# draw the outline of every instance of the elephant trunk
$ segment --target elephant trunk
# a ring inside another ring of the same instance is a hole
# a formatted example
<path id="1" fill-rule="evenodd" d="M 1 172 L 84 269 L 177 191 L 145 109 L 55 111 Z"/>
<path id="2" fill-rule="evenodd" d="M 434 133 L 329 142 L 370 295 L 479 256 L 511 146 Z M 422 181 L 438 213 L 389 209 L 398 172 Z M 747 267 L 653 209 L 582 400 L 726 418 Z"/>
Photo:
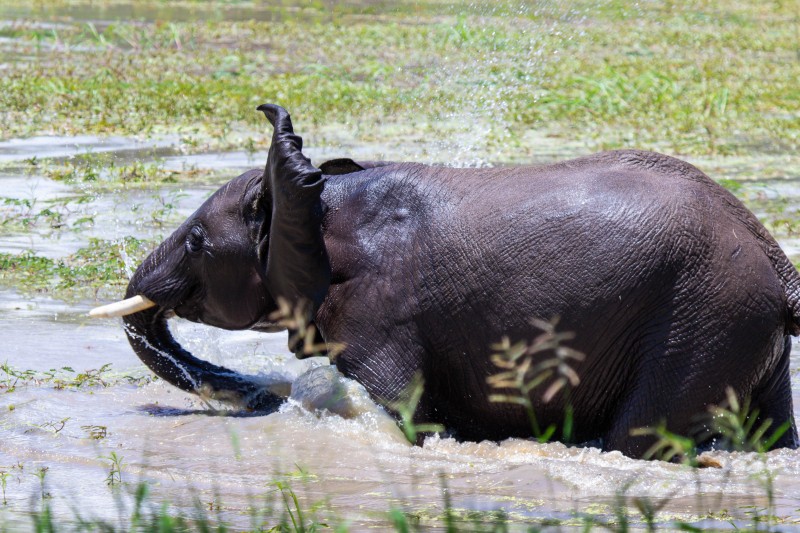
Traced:
<path id="1" fill-rule="evenodd" d="M 123 317 L 125 332 L 132 347 L 137 355 L 155 374 L 169 383 L 183 390 L 200 396 L 225 402 L 243 408 L 254 410 L 274 410 L 284 400 L 269 390 L 266 384 L 261 382 L 254 376 L 245 376 L 229 369 L 196 358 L 179 344 L 171 334 L 167 324 L 167 309 L 156 306 Z"/>
<path id="2" fill-rule="evenodd" d="M 229 369 L 196 358 L 181 346 L 169 332 L 164 308 L 155 307 L 147 310 L 134 313 L 124 317 L 125 332 L 132 347 L 137 355 L 155 374 L 169 383 L 183 390 L 197 394 L 202 397 L 226 402 L 241 408 L 256 410 L 272 410 L 282 402 L 282 398 L 268 390 L 266 384 L 258 382 L 257 378 L 242 375 Z"/>

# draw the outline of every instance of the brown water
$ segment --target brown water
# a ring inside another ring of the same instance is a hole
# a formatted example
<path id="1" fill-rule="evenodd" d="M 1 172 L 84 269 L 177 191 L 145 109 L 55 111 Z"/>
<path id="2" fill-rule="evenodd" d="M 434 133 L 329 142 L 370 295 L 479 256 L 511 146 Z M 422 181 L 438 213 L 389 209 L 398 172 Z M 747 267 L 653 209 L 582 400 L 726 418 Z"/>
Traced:
<path id="1" fill-rule="evenodd" d="M 132 383 L 114 378 L 124 375 L 143 378 L 149 375 L 130 349 L 118 320 L 89 320 L 85 314 L 95 301 L 69 303 L 25 295 L 7 287 L 0 289 L 0 327 L 4 341 L 0 359 L 15 368 L 42 371 L 68 366 L 79 372 L 111 363 L 110 386 L 60 388 L 53 382 L 21 386 L 11 393 L 0 393 L 0 471 L 7 472 L 6 505 L 0 506 L 0 523 L 21 524 L 46 494 L 59 522 L 94 517 L 118 524 L 129 518 L 137 481 L 147 481 L 154 501 L 169 500 L 180 511 L 192 513 L 196 505 L 242 529 L 259 525 L 266 508 L 277 505 L 270 525 L 281 512 L 275 481 L 285 482 L 296 492 L 306 510 L 318 503 L 321 516 L 345 518 L 356 528 L 385 526 L 390 507 L 413 512 L 422 525 L 434 525 L 443 514 L 443 485 L 459 517 L 470 511 L 503 510 L 514 523 L 547 518 L 569 519 L 583 512 L 611 517 L 616 496 L 625 493 L 632 510 L 634 497 L 663 502 L 660 521 L 683 519 L 702 524 L 724 524 L 728 515 L 744 523 L 767 506 L 763 469 L 774 479 L 775 515 L 793 522 L 800 512 L 800 452 L 783 450 L 767 454 L 765 463 L 758 455 L 713 452 L 724 468 L 692 470 L 673 464 L 632 460 L 617 453 L 514 439 L 498 443 L 459 443 L 450 439 L 429 438 L 422 447 L 409 446 L 395 424 L 354 385 L 351 399 L 361 407 L 350 419 L 290 402 L 269 416 L 222 416 L 203 402 L 160 382 Z M 85 245 L 89 238 L 158 237 L 172 229 L 142 223 L 142 215 L 165 197 L 176 198 L 175 221 L 189 214 L 215 187 L 170 185 L 157 190 L 91 191 L 93 201 L 76 206 L 67 216 L 68 222 L 91 213 L 96 224 L 81 231 L 42 228 L 1 234 L 0 252 L 28 249 L 57 258 Z M 45 159 L 106 150 L 125 158 L 148 158 L 148 149 L 164 158 L 164 166 L 228 169 L 231 177 L 262 162 L 265 154 L 228 153 L 181 156 L 156 141 L 145 146 L 123 139 L 84 138 L 0 142 L 0 156 L 8 165 L 0 174 L 0 197 L 31 197 L 41 202 L 87 193 L 85 186 L 53 182 L 34 171 L 23 171 L 22 160 L 34 153 Z M 285 335 L 218 331 L 175 319 L 173 327 L 179 340 L 199 357 L 284 384 L 325 360 L 298 361 L 285 351 Z M 750 194 L 763 194 L 768 212 L 771 197 L 783 199 L 788 207 L 800 205 L 800 180 L 791 179 L 751 185 Z M 795 416 L 800 416 L 800 350 L 793 353 Z M 111 452 L 122 458 L 121 484 L 108 486 Z M 386 147 L 361 148 L 365 157 L 400 157 L 403 153 L 386 153 Z M 784 248 L 798 254 L 800 240 L 783 239 Z M 330 154 L 309 151 L 317 163 Z M 132 204 L 142 205 L 139 214 L 129 211 Z M 43 483 L 35 473 L 47 467 Z M 104 427 L 103 439 L 90 438 Z M 725 160 L 713 161 L 725 171 Z"/>

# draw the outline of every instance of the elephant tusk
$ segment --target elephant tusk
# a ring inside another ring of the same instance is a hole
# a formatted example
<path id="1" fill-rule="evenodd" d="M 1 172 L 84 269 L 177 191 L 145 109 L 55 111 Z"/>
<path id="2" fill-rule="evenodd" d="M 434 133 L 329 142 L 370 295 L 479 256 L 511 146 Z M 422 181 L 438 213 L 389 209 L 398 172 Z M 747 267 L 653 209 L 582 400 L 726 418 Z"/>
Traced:
<path id="1" fill-rule="evenodd" d="M 157 305 L 156 303 L 141 294 L 133 297 L 106 305 L 94 308 L 89 312 L 89 316 L 95 318 L 99 318 L 120 317 L 132 314 L 149 308 Z"/>

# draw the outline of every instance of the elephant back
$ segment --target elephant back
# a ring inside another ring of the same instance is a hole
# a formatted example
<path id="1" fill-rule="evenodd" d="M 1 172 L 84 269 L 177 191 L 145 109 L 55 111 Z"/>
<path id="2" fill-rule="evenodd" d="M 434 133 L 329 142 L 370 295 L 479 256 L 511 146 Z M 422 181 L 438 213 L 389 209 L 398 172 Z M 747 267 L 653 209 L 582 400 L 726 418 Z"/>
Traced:
<path id="1" fill-rule="evenodd" d="M 752 212 L 746 208 L 738 198 L 694 166 L 684 161 L 660 153 L 632 150 L 621 150 L 600 154 L 601 157 L 612 158 L 626 166 L 634 166 L 656 171 L 661 174 L 673 175 L 699 184 L 726 209 L 731 218 L 744 226 L 755 239 L 771 263 L 782 284 L 787 302 L 787 312 L 786 333 L 792 335 L 800 335 L 800 274 L 771 235 Z"/>

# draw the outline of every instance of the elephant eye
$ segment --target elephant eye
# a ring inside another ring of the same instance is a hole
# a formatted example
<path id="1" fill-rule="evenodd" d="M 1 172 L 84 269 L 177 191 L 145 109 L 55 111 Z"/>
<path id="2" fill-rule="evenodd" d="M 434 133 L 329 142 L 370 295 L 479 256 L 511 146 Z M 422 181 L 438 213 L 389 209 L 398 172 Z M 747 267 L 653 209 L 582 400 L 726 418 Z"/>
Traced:
<path id="1" fill-rule="evenodd" d="M 186 240 L 186 247 L 190 253 L 197 253 L 201 251 L 203 247 L 205 239 L 205 235 L 201 228 L 197 227 L 193 227 L 188 234 Z"/>

